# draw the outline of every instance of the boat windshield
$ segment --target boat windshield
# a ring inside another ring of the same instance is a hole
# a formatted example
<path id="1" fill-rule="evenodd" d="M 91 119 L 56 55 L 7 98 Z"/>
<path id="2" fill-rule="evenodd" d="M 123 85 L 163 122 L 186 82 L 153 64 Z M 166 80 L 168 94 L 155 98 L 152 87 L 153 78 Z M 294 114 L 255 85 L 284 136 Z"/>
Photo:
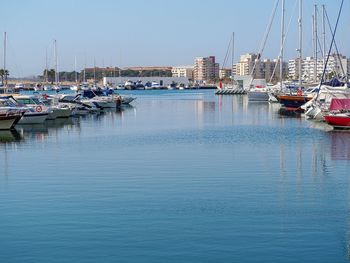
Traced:
<path id="1" fill-rule="evenodd" d="M 27 105 L 30 104 L 41 104 L 39 100 L 36 98 L 19 98 L 15 100 L 18 101 L 16 102 Z"/>
<path id="2" fill-rule="evenodd" d="M 0 107 L 13 107 L 17 105 L 14 105 L 11 101 L 6 99 L 7 100 L 3 99 L 0 99 Z"/>

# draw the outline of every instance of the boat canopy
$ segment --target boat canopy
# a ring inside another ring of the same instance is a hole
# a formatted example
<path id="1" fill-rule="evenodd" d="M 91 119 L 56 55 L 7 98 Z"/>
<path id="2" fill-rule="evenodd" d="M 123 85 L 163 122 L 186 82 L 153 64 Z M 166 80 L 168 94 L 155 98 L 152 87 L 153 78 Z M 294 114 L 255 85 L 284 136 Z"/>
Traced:
<path id="1" fill-rule="evenodd" d="M 350 99 L 346 98 L 347 99 L 341 99 L 333 98 L 331 102 L 329 110 L 331 111 L 338 110 L 350 110 Z"/>
<path id="2" fill-rule="evenodd" d="M 82 96 L 87 98 L 91 98 L 90 99 L 96 96 L 105 96 L 113 94 L 113 90 L 111 89 L 106 90 L 98 89 L 96 90 L 84 90 Z"/>
<path id="3" fill-rule="evenodd" d="M 344 83 L 340 81 L 336 78 L 333 78 L 327 82 L 323 82 L 322 85 L 325 85 L 333 87 L 339 87 L 344 86 Z"/>

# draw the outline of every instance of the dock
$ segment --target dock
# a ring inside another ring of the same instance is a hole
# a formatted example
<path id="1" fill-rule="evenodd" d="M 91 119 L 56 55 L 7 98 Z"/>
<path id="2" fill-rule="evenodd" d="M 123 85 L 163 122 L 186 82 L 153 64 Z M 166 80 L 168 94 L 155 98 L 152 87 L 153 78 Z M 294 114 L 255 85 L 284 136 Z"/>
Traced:
<path id="1" fill-rule="evenodd" d="M 220 89 L 216 90 L 215 95 L 242 95 L 247 94 L 247 91 L 245 89 L 241 88 L 236 88 L 234 89 Z"/>

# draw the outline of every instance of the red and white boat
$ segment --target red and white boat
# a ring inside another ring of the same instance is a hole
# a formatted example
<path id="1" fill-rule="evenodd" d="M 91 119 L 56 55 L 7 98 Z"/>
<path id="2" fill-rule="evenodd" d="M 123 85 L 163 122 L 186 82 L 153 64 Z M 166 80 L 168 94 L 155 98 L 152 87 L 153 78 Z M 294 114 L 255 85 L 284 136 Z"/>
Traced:
<path id="1" fill-rule="evenodd" d="M 327 123 L 335 128 L 350 129 L 350 99 L 339 99 L 333 98 L 330 105 L 329 110 L 329 114 L 325 115 L 324 118 Z"/>

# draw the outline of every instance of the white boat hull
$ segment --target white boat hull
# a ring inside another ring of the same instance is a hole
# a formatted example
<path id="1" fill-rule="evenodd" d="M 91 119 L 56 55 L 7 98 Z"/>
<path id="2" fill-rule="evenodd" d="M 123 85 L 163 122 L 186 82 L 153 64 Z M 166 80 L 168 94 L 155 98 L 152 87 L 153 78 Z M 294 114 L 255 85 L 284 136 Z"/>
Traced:
<path id="1" fill-rule="evenodd" d="M 98 101 L 94 101 L 94 103 L 98 106 L 96 107 L 105 108 L 116 108 L 116 103 L 111 101 L 112 102 Z"/>
<path id="2" fill-rule="evenodd" d="M 1 118 L 0 116 L 0 130 L 8 130 L 12 129 L 16 120 L 16 118 Z"/>
<path id="3" fill-rule="evenodd" d="M 21 119 L 18 123 L 19 124 L 40 124 L 44 123 L 44 122 L 47 118 L 49 114 L 47 113 L 33 113 L 29 112 L 24 114 Z"/>
<path id="4" fill-rule="evenodd" d="M 251 101 L 257 101 L 264 102 L 269 100 L 269 95 L 267 91 L 249 91 L 248 94 L 248 100 Z"/>
<path id="5" fill-rule="evenodd" d="M 47 119 L 54 120 L 52 119 L 61 118 L 67 118 L 71 116 L 72 112 L 72 110 L 68 108 L 61 109 L 59 108 L 52 108 L 53 112 L 48 115 Z"/>
<path id="6" fill-rule="evenodd" d="M 133 97 L 128 97 L 122 96 L 122 104 L 129 104 L 133 101 L 136 99 Z"/>

